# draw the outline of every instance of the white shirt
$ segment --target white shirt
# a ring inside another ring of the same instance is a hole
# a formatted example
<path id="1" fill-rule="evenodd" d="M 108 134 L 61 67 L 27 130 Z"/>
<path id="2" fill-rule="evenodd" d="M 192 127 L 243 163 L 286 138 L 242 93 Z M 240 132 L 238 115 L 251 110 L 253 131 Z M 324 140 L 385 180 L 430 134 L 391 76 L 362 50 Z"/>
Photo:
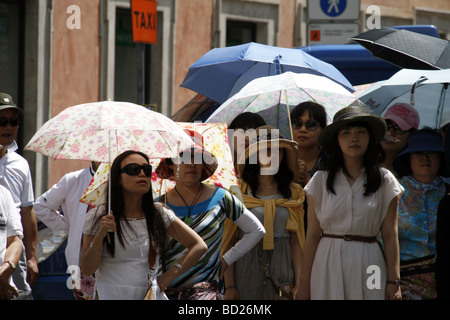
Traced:
<path id="1" fill-rule="evenodd" d="M 13 199 L 9 191 L 4 187 L 0 185 L 0 265 L 3 263 L 5 256 L 7 245 L 7 238 L 13 236 L 19 236 L 22 240 L 23 236 L 23 232 L 20 215 L 15 207 Z"/>
<path id="2" fill-rule="evenodd" d="M 120 243 L 116 233 L 114 233 L 115 244 L 115 254 L 112 258 L 107 251 L 105 243 L 102 253 L 102 259 L 99 267 L 95 273 L 96 283 L 96 288 L 99 300 L 142 300 L 149 287 L 148 282 L 150 272 L 148 260 L 149 248 L 149 237 L 145 218 L 141 219 L 128 219 L 130 226 L 125 221 L 121 222 L 125 245 L 125 249 Z M 97 212 L 95 207 L 87 213 L 83 227 L 83 233 L 92 235 L 96 234 L 100 225 L 99 217 L 104 214 L 104 210 Z M 155 207 L 161 211 L 166 229 L 170 226 L 175 218 L 173 211 L 163 206 L 159 203 L 155 202 Z M 156 258 L 155 271 L 159 266 L 159 254 Z"/>
<path id="3" fill-rule="evenodd" d="M 21 156 L 14 151 L 17 150 L 17 145 L 15 142 L 9 146 L 7 152 L 0 160 L 0 184 L 7 188 L 6 189 L 10 191 L 17 209 L 20 210 L 20 207 L 25 207 L 32 206 L 34 201 L 34 196 L 31 173 L 28 162 Z"/>
<path id="4" fill-rule="evenodd" d="M 63 231 L 68 232 L 68 242 L 65 251 L 66 260 L 68 265 L 79 265 L 79 261 L 82 235 L 82 226 L 88 207 L 88 205 L 79 201 L 92 180 L 95 173 L 91 165 L 90 167 L 64 175 L 57 184 L 40 196 L 36 201 L 34 207 L 36 217 L 51 229 L 57 231 Z M 62 212 L 59 211 L 61 206 Z"/>

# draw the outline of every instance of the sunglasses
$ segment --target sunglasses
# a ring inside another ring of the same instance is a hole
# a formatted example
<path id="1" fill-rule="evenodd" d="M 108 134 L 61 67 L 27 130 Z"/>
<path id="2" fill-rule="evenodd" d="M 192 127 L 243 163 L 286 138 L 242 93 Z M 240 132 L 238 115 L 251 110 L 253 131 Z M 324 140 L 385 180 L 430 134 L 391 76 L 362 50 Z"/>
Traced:
<path id="1" fill-rule="evenodd" d="M 398 125 L 391 121 L 386 121 L 387 132 L 388 131 L 392 129 L 393 129 L 394 133 L 398 134 L 396 135 L 401 135 L 405 134 L 408 130 L 402 130 Z"/>
<path id="2" fill-rule="evenodd" d="M 308 131 L 313 131 L 317 130 L 320 126 L 320 124 L 318 121 L 314 120 L 308 120 L 304 122 L 301 121 L 303 120 L 298 119 L 294 119 L 292 122 L 294 131 L 295 130 L 298 130 L 302 128 L 303 126 L 303 124 Z"/>
<path id="3" fill-rule="evenodd" d="M 152 173 L 152 167 L 150 164 L 142 165 L 141 165 L 133 163 L 131 164 L 129 164 L 122 168 L 120 170 L 121 173 L 126 173 L 126 174 L 131 176 L 135 176 L 140 174 L 141 170 L 143 170 L 145 175 L 148 177 L 151 177 Z"/>
<path id="4" fill-rule="evenodd" d="M 0 127 L 5 127 L 9 124 L 8 123 L 13 127 L 15 127 L 19 125 L 19 119 L 17 118 L 0 118 Z"/>

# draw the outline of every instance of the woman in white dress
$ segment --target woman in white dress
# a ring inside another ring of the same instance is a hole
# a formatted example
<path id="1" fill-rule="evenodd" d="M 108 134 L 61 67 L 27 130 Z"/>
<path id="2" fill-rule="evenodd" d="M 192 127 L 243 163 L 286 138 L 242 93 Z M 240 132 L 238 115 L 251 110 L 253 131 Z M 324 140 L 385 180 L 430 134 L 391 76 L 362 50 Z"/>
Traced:
<path id="1" fill-rule="evenodd" d="M 358 299 L 401 299 L 399 264 L 399 249 L 397 229 L 398 202 L 403 189 L 391 172 L 378 166 L 380 151 L 379 144 L 386 132 L 386 124 L 381 117 L 366 113 L 361 107 L 351 106 L 342 109 L 336 113 L 332 124 L 323 129 L 318 141 L 329 155 L 330 160 L 324 169 L 317 172 L 305 187 L 308 203 L 308 230 L 305 245 L 299 291 L 299 297 L 303 299 Z M 384 253 L 376 238 L 380 232 L 384 245 Z"/>
<path id="2" fill-rule="evenodd" d="M 91 209 L 86 215 L 83 227 L 82 255 L 80 261 L 82 274 L 90 275 L 95 272 L 97 297 L 102 300 L 142 300 L 149 288 L 149 281 L 158 267 L 159 256 L 166 248 L 170 237 L 175 239 L 187 248 L 187 252 L 166 272 L 158 277 L 157 282 L 159 286 L 156 290 L 164 291 L 173 280 L 195 265 L 207 249 L 206 243 L 193 231 L 186 225 L 169 209 L 162 204 L 153 202 L 151 183 L 152 168 L 146 155 L 135 151 L 125 151 L 114 160 L 110 170 L 111 186 L 111 214 L 107 214 L 105 206 Z M 164 298 L 163 294 L 156 295 Z"/>

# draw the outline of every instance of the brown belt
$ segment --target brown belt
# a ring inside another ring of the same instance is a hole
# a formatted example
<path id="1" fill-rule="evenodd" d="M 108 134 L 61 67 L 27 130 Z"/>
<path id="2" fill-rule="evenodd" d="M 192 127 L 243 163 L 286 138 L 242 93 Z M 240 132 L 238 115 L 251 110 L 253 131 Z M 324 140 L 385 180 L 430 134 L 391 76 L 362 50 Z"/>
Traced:
<path id="1" fill-rule="evenodd" d="M 346 241 L 355 241 L 372 243 L 373 242 L 377 242 L 377 238 L 375 237 L 371 237 L 352 235 L 338 235 L 328 234 L 322 233 L 322 237 L 336 238 L 345 240 Z"/>

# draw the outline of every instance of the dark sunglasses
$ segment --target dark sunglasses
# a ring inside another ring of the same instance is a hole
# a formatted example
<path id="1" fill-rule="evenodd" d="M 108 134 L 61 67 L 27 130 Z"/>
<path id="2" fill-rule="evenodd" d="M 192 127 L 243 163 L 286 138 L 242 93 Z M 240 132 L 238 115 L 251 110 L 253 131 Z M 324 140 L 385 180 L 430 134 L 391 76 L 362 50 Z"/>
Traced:
<path id="1" fill-rule="evenodd" d="M 293 128 L 294 130 L 298 130 L 302 128 L 303 126 L 303 124 L 308 131 L 313 131 L 317 130 L 320 126 L 320 124 L 318 121 L 314 120 L 307 120 L 306 122 L 302 122 L 302 120 L 298 119 L 294 119 L 293 121 L 292 119 Z"/>
<path id="2" fill-rule="evenodd" d="M 152 167 L 150 164 L 142 165 L 141 165 L 133 163 L 131 164 L 129 164 L 122 168 L 120 170 L 121 173 L 126 173 L 126 174 L 131 176 L 135 176 L 140 174 L 141 170 L 143 170 L 145 175 L 148 177 L 151 177 L 152 173 Z"/>
<path id="3" fill-rule="evenodd" d="M 402 130 L 398 125 L 391 121 L 386 121 L 386 125 L 387 131 L 393 129 L 394 133 L 398 134 L 396 135 L 401 135 L 405 134 L 408 130 Z"/>
<path id="4" fill-rule="evenodd" d="M 19 119 L 17 118 L 0 118 L 0 127 L 5 127 L 9 124 L 8 123 L 13 127 L 20 125 L 19 124 Z"/>

